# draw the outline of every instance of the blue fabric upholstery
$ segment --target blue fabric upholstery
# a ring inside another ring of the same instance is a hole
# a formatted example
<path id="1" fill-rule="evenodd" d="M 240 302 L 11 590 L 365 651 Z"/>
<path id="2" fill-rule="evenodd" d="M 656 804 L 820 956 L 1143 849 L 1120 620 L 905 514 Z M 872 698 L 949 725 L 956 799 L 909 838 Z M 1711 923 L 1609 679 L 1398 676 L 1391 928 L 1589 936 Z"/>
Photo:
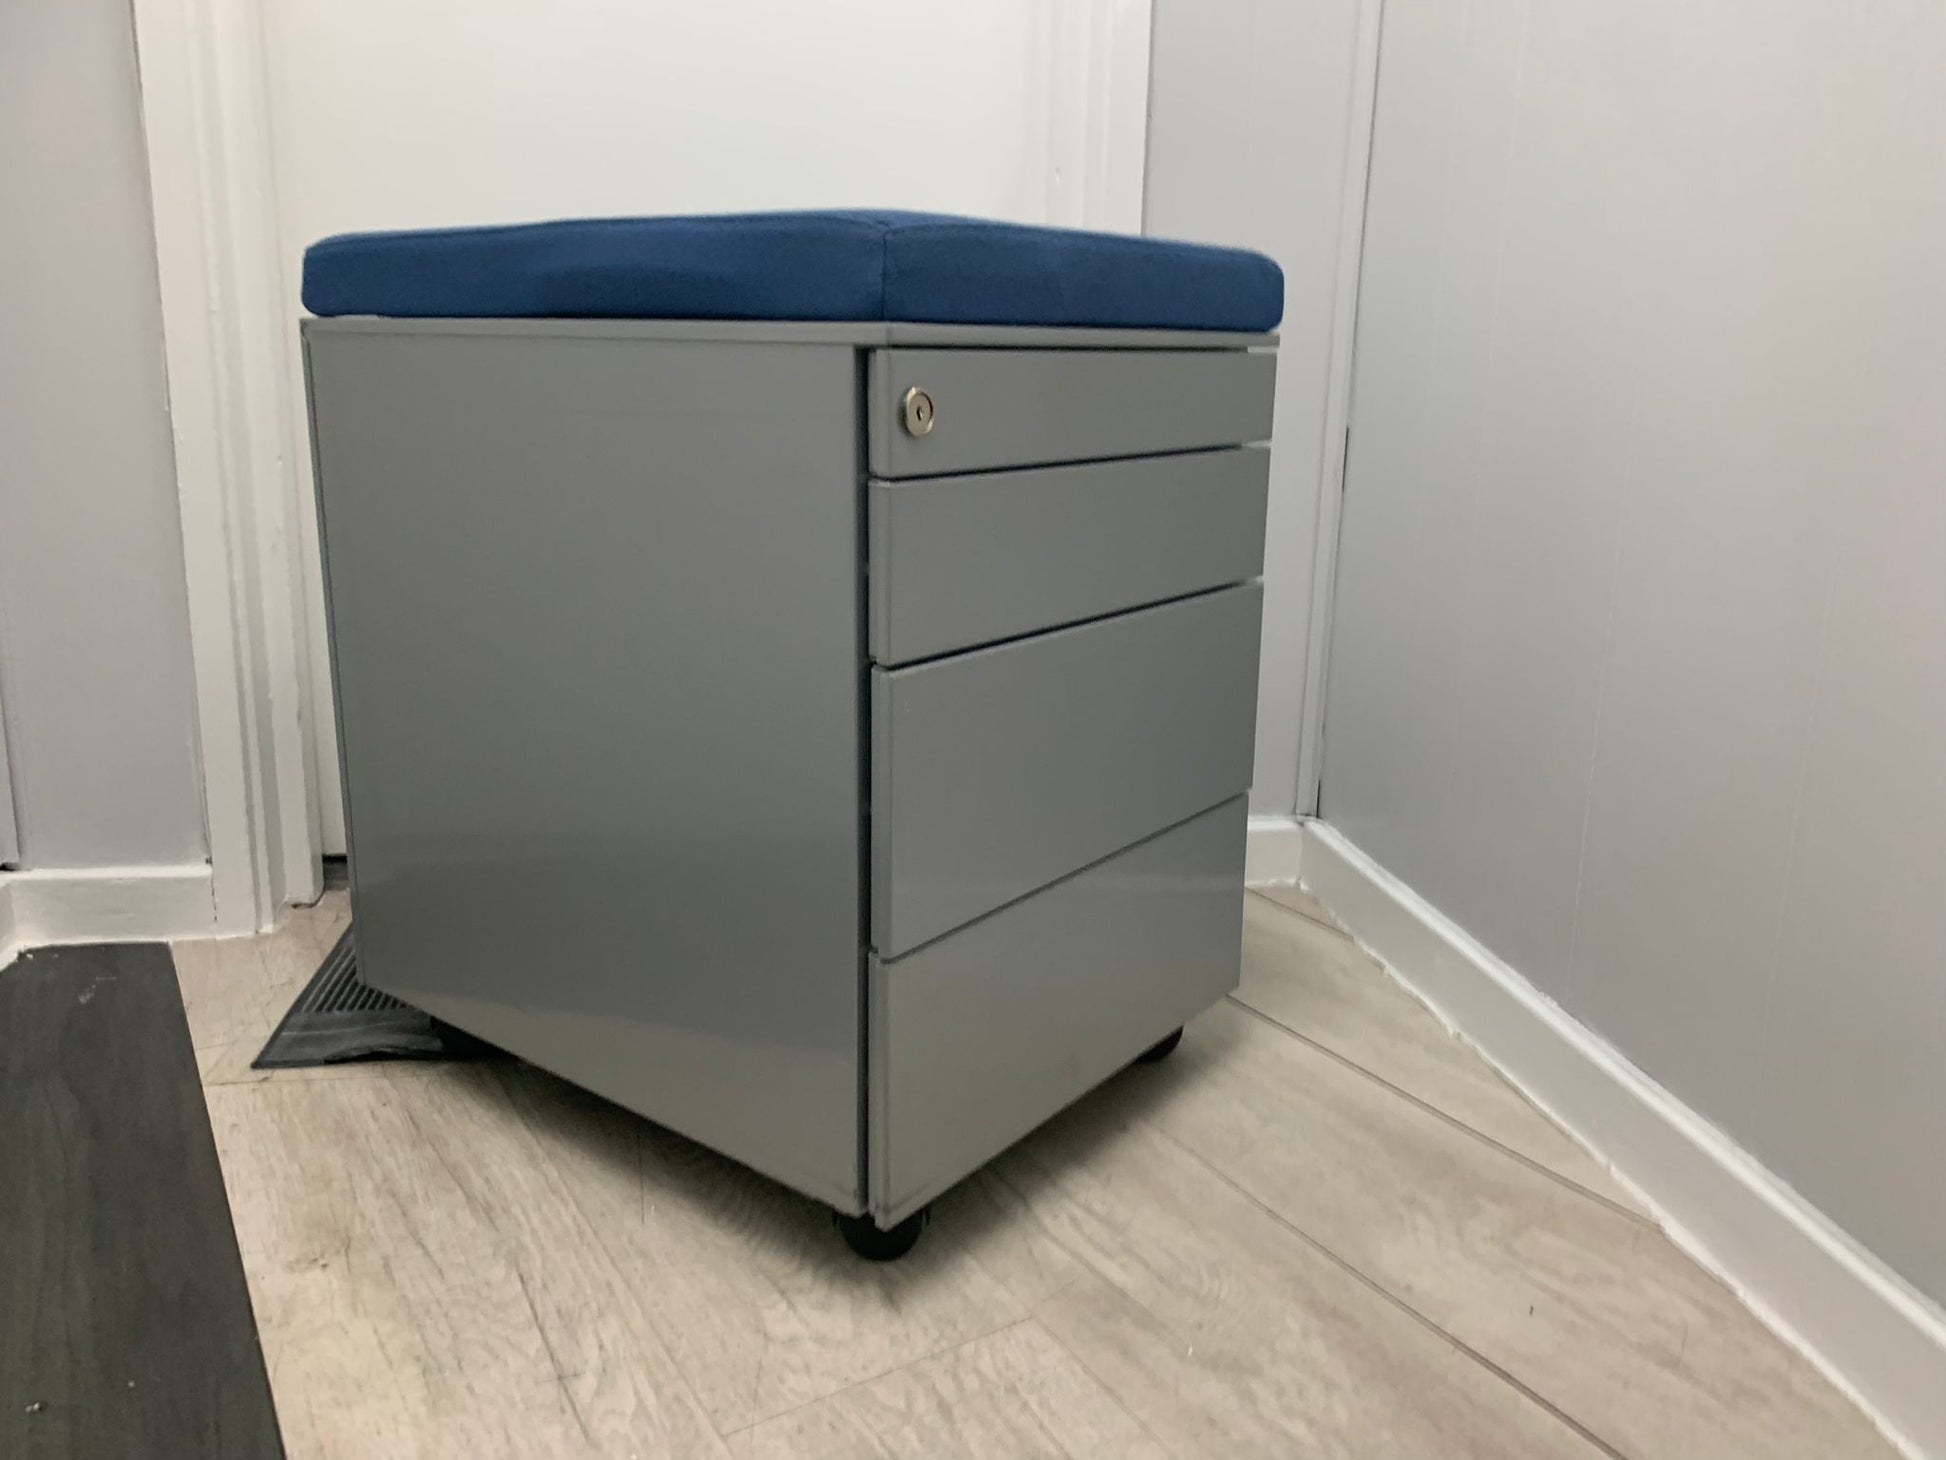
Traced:
<path id="1" fill-rule="evenodd" d="M 316 315 L 837 320 L 1265 331 L 1277 326 L 1283 308 L 1282 271 L 1264 255 L 1238 249 L 912 213 L 830 211 L 713 216 L 561 221 L 521 225 L 345 235 L 318 242 L 305 254 L 302 302 Z"/>

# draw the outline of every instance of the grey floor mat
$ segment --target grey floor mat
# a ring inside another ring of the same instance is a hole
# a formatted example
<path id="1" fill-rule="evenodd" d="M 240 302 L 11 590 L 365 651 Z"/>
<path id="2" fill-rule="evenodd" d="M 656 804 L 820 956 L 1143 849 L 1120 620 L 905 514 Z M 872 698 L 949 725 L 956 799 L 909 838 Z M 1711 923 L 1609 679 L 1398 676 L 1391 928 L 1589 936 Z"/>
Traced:
<path id="1" fill-rule="evenodd" d="M 252 1065 L 259 1069 L 292 1068 L 362 1060 L 404 1059 L 472 1060 L 495 1056 L 496 1049 L 359 980 L 354 927 L 348 927 L 277 1027 Z"/>

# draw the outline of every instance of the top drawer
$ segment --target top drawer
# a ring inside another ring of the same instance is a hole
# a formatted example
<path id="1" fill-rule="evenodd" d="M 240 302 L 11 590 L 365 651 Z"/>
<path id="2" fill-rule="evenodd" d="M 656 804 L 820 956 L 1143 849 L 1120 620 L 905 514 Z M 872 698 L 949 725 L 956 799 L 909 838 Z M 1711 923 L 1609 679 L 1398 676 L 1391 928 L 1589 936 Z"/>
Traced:
<path id="1" fill-rule="evenodd" d="M 895 478 L 1141 455 L 1258 442 L 1270 437 L 1275 358 L 1271 352 L 1130 350 L 894 349 L 872 351 L 869 390 L 869 456 L 873 476 Z M 930 400 L 930 419 L 908 428 L 904 400 L 915 389 Z"/>

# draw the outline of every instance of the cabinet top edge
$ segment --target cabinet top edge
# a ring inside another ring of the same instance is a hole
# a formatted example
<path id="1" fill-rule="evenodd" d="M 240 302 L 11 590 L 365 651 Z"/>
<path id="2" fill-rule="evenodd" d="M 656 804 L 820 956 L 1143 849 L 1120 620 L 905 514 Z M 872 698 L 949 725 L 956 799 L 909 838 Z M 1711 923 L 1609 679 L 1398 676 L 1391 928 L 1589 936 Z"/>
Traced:
<path id="1" fill-rule="evenodd" d="M 1083 349 L 1236 350 L 1274 348 L 1280 339 L 1276 333 L 1150 329 L 944 324 L 874 321 L 802 321 L 484 318 L 303 317 L 300 327 L 305 339 L 335 335 L 487 336 L 626 339 L 728 343 L 833 344 L 860 347 L 917 347 Z"/>

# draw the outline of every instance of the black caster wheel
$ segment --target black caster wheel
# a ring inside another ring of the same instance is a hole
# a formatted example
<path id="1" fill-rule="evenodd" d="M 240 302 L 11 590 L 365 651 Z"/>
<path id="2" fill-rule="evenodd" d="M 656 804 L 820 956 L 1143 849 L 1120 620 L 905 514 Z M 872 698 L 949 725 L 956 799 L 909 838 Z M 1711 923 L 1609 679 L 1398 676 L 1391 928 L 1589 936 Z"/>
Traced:
<path id="1" fill-rule="evenodd" d="M 1183 1037 L 1183 1029 L 1179 1027 L 1138 1056 L 1136 1062 L 1144 1064 L 1155 1064 L 1165 1059 L 1176 1050 Z"/>
<path id="2" fill-rule="evenodd" d="M 889 1229 L 879 1228 L 868 1215 L 848 1215 L 834 1212 L 836 1224 L 847 1245 L 860 1257 L 872 1262 L 891 1262 L 903 1257 L 913 1248 L 929 1218 L 929 1208 L 924 1208 Z"/>

